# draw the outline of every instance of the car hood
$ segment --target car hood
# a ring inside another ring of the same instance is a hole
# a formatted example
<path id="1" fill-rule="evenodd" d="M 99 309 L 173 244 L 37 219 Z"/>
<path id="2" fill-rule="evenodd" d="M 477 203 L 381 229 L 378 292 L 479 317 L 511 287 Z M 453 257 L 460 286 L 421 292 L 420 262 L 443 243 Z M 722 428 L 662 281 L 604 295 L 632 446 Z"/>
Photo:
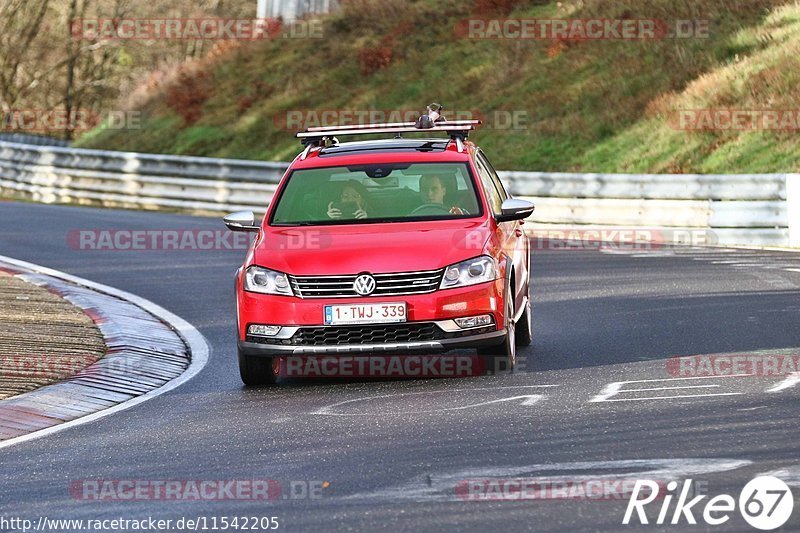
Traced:
<path id="1" fill-rule="evenodd" d="M 481 254 L 490 234 L 489 220 L 481 219 L 462 219 L 458 220 L 348 225 L 294 227 L 290 228 L 268 227 L 255 250 L 254 262 L 258 265 L 295 275 L 343 275 L 370 272 L 374 273 L 431 270 L 440 268 Z"/>

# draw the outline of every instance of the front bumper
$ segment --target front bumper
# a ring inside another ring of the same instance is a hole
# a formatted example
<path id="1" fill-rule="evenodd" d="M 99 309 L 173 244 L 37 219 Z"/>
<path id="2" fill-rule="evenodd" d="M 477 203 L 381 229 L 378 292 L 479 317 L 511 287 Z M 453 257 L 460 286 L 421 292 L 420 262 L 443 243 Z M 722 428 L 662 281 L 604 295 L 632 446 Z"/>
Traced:
<path id="1" fill-rule="evenodd" d="M 396 303 L 405 302 L 407 306 L 407 324 L 440 321 L 462 317 L 489 314 L 493 316 L 495 324 L 505 324 L 503 297 L 505 280 L 501 279 L 472 286 L 440 290 L 431 293 L 421 294 L 356 298 L 310 298 L 304 299 L 295 297 L 257 294 L 242 290 L 240 281 L 237 287 L 237 311 L 238 337 L 240 341 L 247 341 L 247 327 L 251 324 L 261 324 L 278 325 L 284 327 L 317 327 L 324 322 L 324 305 L 376 302 Z"/>
<path id="2" fill-rule="evenodd" d="M 435 353 L 462 348 L 476 348 L 495 345 L 507 334 L 505 329 L 490 331 L 494 326 L 475 328 L 475 331 L 465 330 L 450 335 L 442 330 L 441 338 L 400 342 L 329 344 L 294 344 L 271 342 L 276 340 L 264 337 L 256 339 L 248 336 L 246 341 L 238 340 L 238 348 L 243 355 L 254 356 L 324 355 L 353 354 L 353 353 L 382 355 L 389 353 L 402 354 L 419 353 Z M 316 326 L 308 329 L 318 329 L 326 326 Z M 300 327 L 298 331 L 304 328 Z"/>

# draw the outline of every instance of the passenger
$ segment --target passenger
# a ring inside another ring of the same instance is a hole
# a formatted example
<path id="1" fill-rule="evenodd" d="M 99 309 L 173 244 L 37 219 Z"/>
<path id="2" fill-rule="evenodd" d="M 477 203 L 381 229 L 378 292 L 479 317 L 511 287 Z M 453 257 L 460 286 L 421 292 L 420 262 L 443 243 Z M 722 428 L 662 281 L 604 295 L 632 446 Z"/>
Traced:
<path id="1" fill-rule="evenodd" d="M 337 200 L 328 203 L 327 216 L 332 219 L 350 218 L 363 219 L 367 217 L 368 201 L 368 193 L 365 187 L 359 182 L 355 180 L 350 180 L 345 183 Z"/>

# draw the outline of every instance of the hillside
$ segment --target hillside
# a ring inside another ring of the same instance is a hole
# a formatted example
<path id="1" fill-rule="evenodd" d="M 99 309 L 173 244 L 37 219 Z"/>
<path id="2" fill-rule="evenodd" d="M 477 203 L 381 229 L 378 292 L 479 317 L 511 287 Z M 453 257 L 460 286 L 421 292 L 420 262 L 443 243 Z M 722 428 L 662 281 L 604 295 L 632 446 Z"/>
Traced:
<path id="1" fill-rule="evenodd" d="M 325 110 L 340 118 L 370 110 L 383 112 L 421 110 L 431 101 L 441 102 L 463 118 L 470 112 L 489 123 L 473 136 L 501 169 L 618 172 L 800 172 L 800 154 L 797 128 L 783 123 L 783 129 L 687 131 L 678 126 L 681 111 L 702 109 L 800 110 L 800 6 L 795 2 L 768 0 L 694 2 L 690 0 L 579 0 L 512 2 L 501 0 L 389 0 L 385 1 L 349 0 L 341 10 L 322 20 L 325 39 L 271 39 L 253 42 L 219 43 L 206 58 L 185 63 L 178 71 L 155 73 L 119 104 L 143 112 L 141 129 L 116 130 L 100 127 L 79 138 L 78 146 L 112 149 L 285 161 L 296 155 L 300 145 L 292 135 L 296 116 L 317 121 Z M 635 40 L 529 40 L 467 39 L 456 30 L 468 18 L 643 19 L 711 21 L 706 37 Z M 517 115 L 517 128 L 508 128 L 498 120 Z"/>

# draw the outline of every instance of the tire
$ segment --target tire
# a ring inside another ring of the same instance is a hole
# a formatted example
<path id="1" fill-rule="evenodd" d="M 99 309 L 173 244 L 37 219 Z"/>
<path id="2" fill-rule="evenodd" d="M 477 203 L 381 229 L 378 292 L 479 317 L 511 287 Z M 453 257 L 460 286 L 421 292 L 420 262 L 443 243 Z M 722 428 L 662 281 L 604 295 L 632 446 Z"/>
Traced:
<path id="1" fill-rule="evenodd" d="M 505 328 L 507 333 L 499 344 L 479 349 L 478 354 L 483 360 L 487 374 L 495 374 L 502 371 L 513 370 L 516 358 L 516 332 L 513 320 L 514 312 L 514 307 L 513 296 L 510 290 L 506 290 L 506 297 Z"/>
<path id="2" fill-rule="evenodd" d="M 274 357 L 250 356 L 243 354 L 239 349 L 238 354 L 238 360 L 241 379 L 246 386 L 257 386 L 270 385 L 275 383 L 279 374 L 280 368 L 280 358 Z"/>
<path id="3" fill-rule="evenodd" d="M 515 325 L 516 341 L 516 345 L 519 347 L 526 347 L 531 345 L 533 339 L 532 332 L 532 313 L 530 295 L 530 286 L 528 289 L 528 297 L 525 310 Z"/>

